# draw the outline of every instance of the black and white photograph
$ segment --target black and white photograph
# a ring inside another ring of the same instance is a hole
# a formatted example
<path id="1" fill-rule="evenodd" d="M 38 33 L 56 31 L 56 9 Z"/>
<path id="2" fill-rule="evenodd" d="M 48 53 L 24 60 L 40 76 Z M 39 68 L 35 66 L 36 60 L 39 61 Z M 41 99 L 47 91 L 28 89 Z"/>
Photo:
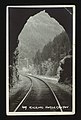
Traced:
<path id="1" fill-rule="evenodd" d="M 14 115 L 14 116 L 19 115 L 74 115 L 75 113 L 75 40 L 75 5 L 35 5 L 33 6 L 7 6 L 6 9 L 6 114 L 11 116 Z"/>

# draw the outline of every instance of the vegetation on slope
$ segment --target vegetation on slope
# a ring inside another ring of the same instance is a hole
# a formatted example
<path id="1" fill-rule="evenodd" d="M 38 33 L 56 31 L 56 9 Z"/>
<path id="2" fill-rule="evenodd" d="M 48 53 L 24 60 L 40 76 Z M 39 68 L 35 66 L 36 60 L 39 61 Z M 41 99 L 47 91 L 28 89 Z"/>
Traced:
<path id="1" fill-rule="evenodd" d="M 70 49 L 70 43 L 67 33 L 63 31 L 62 33 L 55 37 L 53 41 L 51 41 L 47 44 L 45 45 L 41 53 L 40 50 L 37 51 L 34 58 L 34 63 L 37 68 L 38 72 L 37 70 L 37 74 L 52 76 L 56 75 L 57 73 L 57 69 L 59 65 L 60 60 L 64 58 L 68 53 L 68 52 Z"/>

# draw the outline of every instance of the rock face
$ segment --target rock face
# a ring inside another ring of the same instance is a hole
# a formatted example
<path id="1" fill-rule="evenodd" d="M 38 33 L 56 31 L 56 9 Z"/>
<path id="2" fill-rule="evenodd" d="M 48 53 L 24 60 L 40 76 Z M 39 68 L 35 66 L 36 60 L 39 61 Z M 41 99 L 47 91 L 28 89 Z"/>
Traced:
<path id="1" fill-rule="evenodd" d="M 40 12 L 35 15 L 30 17 L 27 21 L 18 37 L 19 42 L 18 46 L 19 54 L 19 61 L 23 61 L 21 60 L 25 58 L 32 59 L 34 57 L 38 49 L 40 49 L 41 52 L 42 50 L 46 43 L 47 44 L 49 41 L 53 41 L 54 38 L 64 31 L 65 31 L 63 27 L 53 18 L 49 16 L 49 14 L 44 11 L 42 11 Z"/>
<path id="2" fill-rule="evenodd" d="M 58 70 L 57 73 L 58 71 L 59 82 L 61 82 L 67 84 L 72 84 L 72 50 L 69 50 L 68 55 L 66 56 L 61 60 L 60 61 L 59 68 L 58 66 Z M 62 69 L 59 69 L 60 68 Z"/>

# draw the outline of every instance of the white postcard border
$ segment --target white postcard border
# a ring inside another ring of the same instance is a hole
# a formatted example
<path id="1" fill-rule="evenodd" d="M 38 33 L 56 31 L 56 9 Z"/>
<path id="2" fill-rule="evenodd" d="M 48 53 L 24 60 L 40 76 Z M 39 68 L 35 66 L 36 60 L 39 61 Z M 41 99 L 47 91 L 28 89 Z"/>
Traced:
<path id="1" fill-rule="evenodd" d="M 33 5 L 25 6 L 21 5 L 23 6 L 6 6 L 6 115 L 11 116 L 18 116 L 25 115 L 23 116 L 34 115 L 74 115 L 75 113 L 75 21 L 76 23 L 75 19 L 76 15 L 75 17 L 76 14 L 74 13 L 76 13 L 75 9 L 76 11 L 75 7 L 76 9 L 75 5 Z M 73 9 L 73 42 L 72 40 L 73 44 L 73 62 L 72 66 L 73 66 L 72 70 L 74 71 L 72 71 L 73 77 L 73 81 L 72 79 L 73 83 L 72 82 L 73 86 L 72 99 L 72 112 L 9 112 L 9 16 L 8 9 L 11 8 L 56 8 L 60 7 L 58 8 L 72 7 Z"/>

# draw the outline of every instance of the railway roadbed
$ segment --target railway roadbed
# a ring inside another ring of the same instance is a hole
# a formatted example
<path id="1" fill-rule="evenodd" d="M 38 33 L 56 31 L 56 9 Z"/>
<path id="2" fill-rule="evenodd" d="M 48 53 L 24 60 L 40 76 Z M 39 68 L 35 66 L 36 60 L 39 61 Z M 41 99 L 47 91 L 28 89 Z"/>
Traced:
<path id="1" fill-rule="evenodd" d="M 18 82 L 16 82 L 14 86 L 12 86 L 14 87 L 10 89 L 9 96 L 9 110 L 10 112 L 14 111 L 14 110 L 23 98 L 29 89 L 31 85 L 31 83 L 30 79 L 25 77 L 21 75 L 20 74 L 20 78 Z"/>
<path id="2" fill-rule="evenodd" d="M 61 84 L 57 82 L 56 83 L 56 79 L 55 77 L 55 81 L 50 79 L 47 79 L 42 77 L 42 79 L 39 75 L 39 77 L 36 77 L 40 79 L 40 78 L 48 84 L 52 90 L 52 92 L 53 90 L 55 94 L 60 102 L 61 106 L 64 112 L 65 111 L 72 111 L 72 94 L 71 87 L 67 85 Z"/>
<path id="3" fill-rule="evenodd" d="M 35 77 L 37 76 L 28 75 L 30 76 L 24 75 L 20 75 L 20 79 L 21 77 L 19 84 L 16 84 L 12 90 L 10 92 L 9 107 L 9 111 L 12 112 L 22 112 L 35 111 L 33 112 L 38 111 L 62 111 L 60 112 L 65 111 L 72 111 L 72 105 L 71 107 L 72 102 L 72 98 L 71 94 L 70 94 L 62 89 L 61 88 L 57 83 L 50 80 L 48 80 Z"/>
<path id="4" fill-rule="evenodd" d="M 66 88 L 67 87 L 63 85 L 62 87 L 62 85 L 58 83 L 54 84 L 53 82 L 46 80 L 48 81 L 44 80 L 45 81 L 46 81 L 55 93 L 58 98 L 58 99 L 61 103 L 61 105 L 63 109 L 63 111 L 71 111 L 72 109 L 72 98 L 71 91 L 67 90 L 70 92 L 67 92 Z M 64 88 L 63 89 L 63 87 L 64 87 Z M 69 88 L 70 88 L 70 87 L 69 86 Z"/>

